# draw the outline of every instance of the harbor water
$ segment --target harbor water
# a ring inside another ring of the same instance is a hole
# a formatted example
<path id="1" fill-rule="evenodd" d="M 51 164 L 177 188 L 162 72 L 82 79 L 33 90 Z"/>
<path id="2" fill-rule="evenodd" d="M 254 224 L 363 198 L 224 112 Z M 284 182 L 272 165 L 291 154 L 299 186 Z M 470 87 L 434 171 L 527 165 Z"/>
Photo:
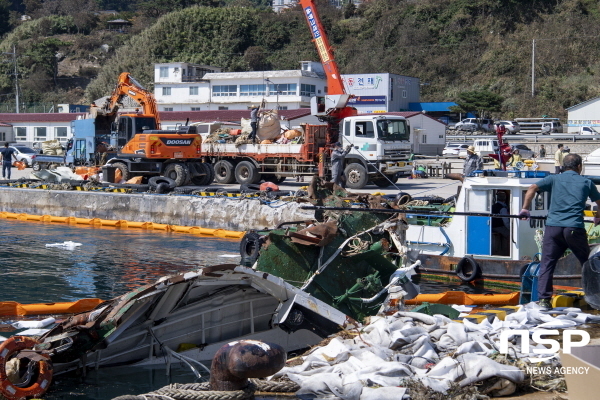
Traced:
<path id="1" fill-rule="evenodd" d="M 6 220 L 0 220 L 0 268 L 2 279 L 1 301 L 13 301 L 25 303 L 72 301 L 84 298 L 110 299 L 145 284 L 154 282 L 161 277 L 195 269 L 199 266 L 239 262 L 239 240 L 223 239 L 170 232 L 107 228 Z M 167 375 L 165 367 L 137 368 L 124 366 L 89 371 L 86 377 L 73 374 L 55 377 L 52 387 L 44 398 L 51 400 L 70 400 L 74 399 L 107 400 L 121 395 L 146 393 L 172 383 L 184 383 L 197 382 L 208 378 L 208 373 L 201 371 L 204 377 L 197 379 L 187 367 L 173 366 Z M 419 282 L 423 292 L 435 293 L 447 290 L 460 290 L 473 293 L 481 291 L 467 285 L 452 285 L 435 282 Z M 47 244 L 61 243 L 70 241 L 82 244 L 70 250 L 58 247 L 46 247 Z M 0 331 L 0 335 L 7 337 L 15 332 Z M 13 322 L 4 318 L 3 323 Z"/>

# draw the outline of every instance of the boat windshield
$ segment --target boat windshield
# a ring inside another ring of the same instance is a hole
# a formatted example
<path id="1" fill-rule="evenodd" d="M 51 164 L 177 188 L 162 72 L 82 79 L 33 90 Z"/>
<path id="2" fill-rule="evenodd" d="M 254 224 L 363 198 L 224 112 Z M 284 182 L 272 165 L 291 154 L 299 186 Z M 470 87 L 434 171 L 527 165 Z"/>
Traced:
<path id="1" fill-rule="evenodd" d="M 408 141 L 410 138 L 410 134 L 408 126 L 405 120 L 397 120 L 399 119 L 391 120 L 383 119 L 377 121 L 377 126 L 378 138 L 383 140 L 390 141 Z"/>

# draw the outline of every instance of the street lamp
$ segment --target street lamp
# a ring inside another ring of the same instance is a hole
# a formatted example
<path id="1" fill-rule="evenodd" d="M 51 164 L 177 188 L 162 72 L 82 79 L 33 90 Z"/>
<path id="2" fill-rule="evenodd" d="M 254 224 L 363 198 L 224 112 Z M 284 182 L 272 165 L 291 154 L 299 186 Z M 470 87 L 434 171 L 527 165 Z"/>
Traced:
<path id="1" fill-rule="evenodd" d="M 279 110 L 280 109 L 279 104 L 279 95 L 281 92 L 278 88 L 279 84 L 275 84 L 268 78 L 264 80 L 272 85 L 277 85 L 276 90 L 276 96 L 277 110 Z"/>

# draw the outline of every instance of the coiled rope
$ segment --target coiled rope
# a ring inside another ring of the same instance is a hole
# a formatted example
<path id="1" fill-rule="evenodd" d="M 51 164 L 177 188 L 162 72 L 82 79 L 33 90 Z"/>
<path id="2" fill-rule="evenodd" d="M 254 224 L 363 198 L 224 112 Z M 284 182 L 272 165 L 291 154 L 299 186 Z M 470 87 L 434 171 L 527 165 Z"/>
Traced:
<path id="1" fill-rule="evenodd" d="M 249 385 L 245 389 L 234 391 L 214 391 L 210 390 L 209 382 L 185 384 L 171 384 L 155 391 L 140 395 L 124 395 L 112 399 L 114 400 L 218 400 L 240 400 L 252 398 L 256 391 L 263 392 L 274 392 L 285 393 L 296 392 L 301 387 L 292 381 L 269 381 L 254 379 L 250 379 Z"/>

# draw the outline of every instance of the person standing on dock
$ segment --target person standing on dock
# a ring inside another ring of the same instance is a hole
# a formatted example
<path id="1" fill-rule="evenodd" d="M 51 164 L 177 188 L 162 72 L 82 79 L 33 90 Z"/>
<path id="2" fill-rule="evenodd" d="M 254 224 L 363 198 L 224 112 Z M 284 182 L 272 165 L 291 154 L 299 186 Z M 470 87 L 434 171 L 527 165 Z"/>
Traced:
<path id="1" fill-rule="evenodd" d="M 563 144 L 558 144 L 558 149 L 555 153 L 554 160 L 555 158 L 555 174 L 560 174 L 562 171 L 563 164 L 564 154 L 562 150 L 563 148 Z"/>
<path id="2" fill-rule="evenodd" d="M 483 161 L 480 156 L 476 154 L 474 146 L 469 146 L 467 149 L 467 156 L 464 163 L 463 172 L 463 177 L 471 176 L 475 170 L 482 170 L 483 166 Z"/>
<path id="3" fill-rule="evenodd" d="M 345 156 L 349 153 L 353 146 L 350 143 L 344 150 L 340 142 L 336 142 L 333 149 L 331 153 L 332 175 L 332 182 L 335 184 L 345 188 L 345 179 L 343 175 Z"/>
<path id="4" fill-rule="evenodd" d="M 15 154 L 15 150 L 9 146 L 8 142 L 6 142 L 4 148 L 0 152 L 2 160 L 2 177 L 10 180 L 11 176 L 12 160 L 13 157 L 15 161 L 19 161 L 18 160 Z"/>
<path id="5" fill-rule="evenodd" d="M 546 156 L 546 150 L 544 145 L 542 144 L 540 145 L 539 156 L 541 158 L 545 158 Z"/>
<path id="6" fill-rule="evenodd" d="M 583 214 L 588 197 L 598 206 L 594 220 L 594 224 L 600 223 L 600 193 L 592 181 L 580 175 L 583 169 L 581 156 L 574 154 L 567 154 L 564 159 L 564 170 L 562 174 L 549 175 L 529 187 L 524 198 L 522 209 L 519 215 L 521 220 L 527 220 L 530 216 L 529 210 L 532 200 L 538 191 L 551 193 L 551 197 L 543 240 L 542 249 L 542 256 L 537 290 L 540 308 L 547 310 L 552 308 L 551 303 L 551 298 L 553 294 L 553 274 L 558 261 L 567 249 L 570 249 L 582 265 L 588 259 L 590 251 L 583 219 Z"/>

